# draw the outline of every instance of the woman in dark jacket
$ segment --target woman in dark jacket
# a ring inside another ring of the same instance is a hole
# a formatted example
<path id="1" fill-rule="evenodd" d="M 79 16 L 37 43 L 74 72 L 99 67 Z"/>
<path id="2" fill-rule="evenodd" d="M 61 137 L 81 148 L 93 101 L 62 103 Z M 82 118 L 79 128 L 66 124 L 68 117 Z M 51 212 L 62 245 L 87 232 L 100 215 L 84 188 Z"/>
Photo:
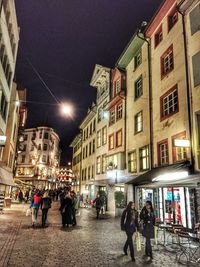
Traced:
<path id="1" fill-rule="evenodd" d="M 153 259 L 151 243 L 151 239 L 155 238 L 154 237 L 154 233 L 155 217 L 154 212 L 151 201 L 146 201 L 146 205 L 143 208 L 140 214 L 140 218 L 142 222 L 143 226 L 143 230 L 142 233 L 143 235 L 146 239 L 145 252 L 145 256 L 150 257 L 150 259 Z"/>
<path id="2" fill-rule="evenodd" d="M 46 192 L 48 191 L 44 192 L 41 202 L 42 216 L 42 227 L 45 227 L 46 225 L 47 216 L 49 208 L 51 208 L 51 205 L 52 201 L 50 197 L 48 196 L 48 192 Z"/>
<path id="3" fill-rule="evenodd" d="M 121 229 L 125 231 L 127 236 L 127 239 L 124 246 L 123 250 L 126 256 L 127 254 L 128 247 L 129 247 L 132 260 L 133 261 L 135 261 L 134 253 L 133 240 L 132 238 L 134 233 L 138 228 L 138 213 L 135 208 L 135 203 L 131 201 L 128 205 L 126 209 L 123 211 L 121 219 Z"/>
<path id="4" fill-rule="evenodd" d="M 66 224 L 68 228 L 71 223 L 72 225 L 72 199 L 69 191 L 68 193 L 67 191 L 66 196 L 61 203 L 61 206 L 59 210 L 61 211 L 62 219 L 62 224 L 64 228 Z"/>

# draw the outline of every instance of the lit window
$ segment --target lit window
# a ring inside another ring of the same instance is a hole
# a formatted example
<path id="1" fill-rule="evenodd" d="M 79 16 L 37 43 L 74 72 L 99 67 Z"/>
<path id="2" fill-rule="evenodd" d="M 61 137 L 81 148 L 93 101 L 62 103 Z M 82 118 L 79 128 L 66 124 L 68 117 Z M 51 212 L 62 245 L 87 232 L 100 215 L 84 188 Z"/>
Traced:
<path id="1" fill-rule="evenodd" d="M 136 151 L 134 151 L 128 154 L 128 171 L 132 173 L 137 172 L 137 158 Z"/>
<path id="2" fill-rule="evenodd" d="M 168 16 L 168 31 L 170 31 L 176 23 L 178 20 L 178 13 L 177 8 L 176 6 Z"/>
<path id="3" fill-rule="evenodd" d="M 161 57 L 161 78 L 162 78 L 174 69 L 173 51 L 173 45 L 171 45 L 167 50 Z"/>
<path id="4" fill-rule="evenodd" d="M 140 76 L 135 82 L 135 99 L 138 99 L 143 93 L 143 87 L 142 76 Z"/>
<path id="5" fill-rule="evenodd" d="M 172 146 L 173 154 L 173 162 L 178 162 L 183 161 L 188 159 L 188 151 L 187 153 L 188 149 L 189 148 L 183 147 L 176 147 L 174 144 L 174 140 L 177 139 L 186 139 L 186 132 L 182 132 L 184 133 L 181 133 L 177 135 L 172 137 L 172 144 L 173 148 Z"/>
<path id="6" fill-rule="evenodd" d="M 168 91 L 165 95 L 161 97 L 160 101 L 161 107 L 161 120 L 165 119 L 165 118 L 170 116 L 177 112 L 178 112 L 178 93 L 177 86 L 174 87 Z"/>
<path id="7" fill-rule="evenodd" d="M 105 145 L 107 142 L 107 127 L 105 126 L 102 130 L 102 145 Z"/>
<path id="8" fill-rule="evenodd" d="M 113 134 L 109 136 L 109 150 L 115 149 L 114 148 L 114 134 Z"/>
<path id="9" fill-rule="evenodd" d="M 121 90 L 121 81 L 119 78 L 116 82 L 116 89 L 115 90 L 117 95 Z"/>
<path id="10" fill-rule="evenodd" d="M 106 171 L 106 154 L 102 155 L 102 173 L 105 173 Z"/>
<path id="11" fill-rule="evenodd" d="M 135 70 L 142 62 L 142 57 L 141 50 L 134 58 L 135 66 Z"/>
<path id="12" fill-rule="evenodd" d="M 135 134 L 136 134 L 142 131 L 143 129 L 143 115 L 142 111 L 140 112 L 135 115 Z"/>
<path id="13" fill-rule="evenodd" d="M 121 119 L 123 114 L 123 107 L 122 103 L 118 105 L 117 106 L 117 115 L 116 113 L 117 117 L 117 120 Z"/>
<path id="14" fill-rule="evenodd" d="M 166 140 L 167 141 L 163 141 L 158 144 L 158 164 L 161 165 L 167 165 L 169 162 L 168 146 L 168 141 Z"/>
<path id="15" fill-rule="evenodd" d="M 122 130 L 119 130 L 116 134 L 116 147 L 122 146 Z"/>
<path id="16" fill-rule="evenodd" d="M 163 39 L 163 37 L 162 26 L 161 26 L 156 33 L 154 38 L 155 46 L 156 48 L 159 44 Z"/>
<path id="17" fill-rule="evenodd" d="M 140 171 L 144 171 L 149 169 L 149 147 L 147 146 L 145 146 L 139 149 L 140 161 Z"/>
<path id="18" fill-rule="evenodd" d="M 100 147 L 101 145 L 101 131 L 100 129 L 97 133 L 97 147 Z"/>
<path id="19" fill-rule="evenodd" d="M 115 123 L 115 109 L 112 109 L 110 112 L 110 125 Z"/>
<path id="20" fill-rule="evenodd" d="M 101 157 L 99 157 L 101 156 L 97 157 L 97 162 L 96 166 L 97 174 L 100 174 L 101 172 Z"/>

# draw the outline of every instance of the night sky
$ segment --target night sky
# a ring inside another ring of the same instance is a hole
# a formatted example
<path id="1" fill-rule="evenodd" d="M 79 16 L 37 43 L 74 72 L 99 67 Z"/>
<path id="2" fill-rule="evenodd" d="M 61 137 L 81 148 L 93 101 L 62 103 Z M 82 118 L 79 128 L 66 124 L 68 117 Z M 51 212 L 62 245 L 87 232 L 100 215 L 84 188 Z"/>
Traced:
<path id="1" fill-rule="evenodd" d="M 27 103 L 28 109 L 28 113 L 27 128 L 45 125 L 54 128 L 59 135 L 61 140 L 60 144 L 62 151 L 62 164 L 66 163 L 71 157 L 71 152 L 68 146 L 78 132 L 78 126 L 86 114 L 88 108 L 95 99 L 95 89 L 89 85 L 93 70 L 96 63 L 109 67 L 113 67 L 118 58 L 137 28 L 143 20 L 149 21 L 163 0 L 15 0 L 19 27 L 20 27 L 20 39 L 16 71 L 16 77 L 17 83 L 23 87 L 27 88 L 27 100 L 35 103 Z M 30 64 L 32 64 L 59 101 L 70 103 L 75 107 L 73 118 L 68 118 L 60 114 L 59 107 L 54 99 L 39 79 Z"/>

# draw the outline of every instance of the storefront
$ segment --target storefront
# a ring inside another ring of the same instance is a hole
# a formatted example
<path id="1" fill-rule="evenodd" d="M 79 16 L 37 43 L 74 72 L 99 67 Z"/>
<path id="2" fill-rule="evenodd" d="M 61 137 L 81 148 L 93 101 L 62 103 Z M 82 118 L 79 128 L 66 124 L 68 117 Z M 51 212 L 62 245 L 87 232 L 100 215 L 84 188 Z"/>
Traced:
<path id="1" fill-rule="evenodd" d="M 193 228 L 195 224 L 200 219 L 197 204 L 198 200 L 197 193 L 199 192 L 200 176 L 199 174 L 195 175 L 190 173 L 190 166 L 187 162 L 179 164 L 159 168 L 155 168 L 133 180 L 128 184 L 134 186 L 135 196 L 135 201 L 137 205 L 138 210 L 141 210 L 147 200 L 152 201 L 154 208 L 157 219 L 158 217 L 162 222 L 171 223 L 181 224 L 186 227 Z"/>

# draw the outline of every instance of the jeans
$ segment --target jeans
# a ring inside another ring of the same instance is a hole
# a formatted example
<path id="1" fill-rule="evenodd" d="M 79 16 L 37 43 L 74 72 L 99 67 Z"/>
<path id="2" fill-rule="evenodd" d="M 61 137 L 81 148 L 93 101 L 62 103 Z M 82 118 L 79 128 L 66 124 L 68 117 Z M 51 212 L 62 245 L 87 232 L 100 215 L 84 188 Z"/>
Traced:
<path id="1" fill-rule="evenodd" d="M 38 210 L 40 209 L 36 207 L 33 207 L 32 210 L 32 222 L 33 224 L 37 222 Z"/>
<path id="2" fill-rule="evenodd" d="M 129 246 L 131 257 L 134 258 L 134 252 L 133 241 L 132 236 L 133 238 L 133 232 L 129 231 L 126 231 L 127 239 L 124 246 L 124 252 L 127 252 Z"/>
<path id="3" fill-rule="evenodd" d="M 48 208 L 44 208 L 43 210 L 42 208 L 42 226 L 45 226 L 47 218 L 48 210 Z"/>
<path id="4" fill-rule="evenodd" d="M 151 240 L 150 238 L 146 238 L 145 251 L 146 256 L 148 256 L 152 257 L 152 253 Z"/>

